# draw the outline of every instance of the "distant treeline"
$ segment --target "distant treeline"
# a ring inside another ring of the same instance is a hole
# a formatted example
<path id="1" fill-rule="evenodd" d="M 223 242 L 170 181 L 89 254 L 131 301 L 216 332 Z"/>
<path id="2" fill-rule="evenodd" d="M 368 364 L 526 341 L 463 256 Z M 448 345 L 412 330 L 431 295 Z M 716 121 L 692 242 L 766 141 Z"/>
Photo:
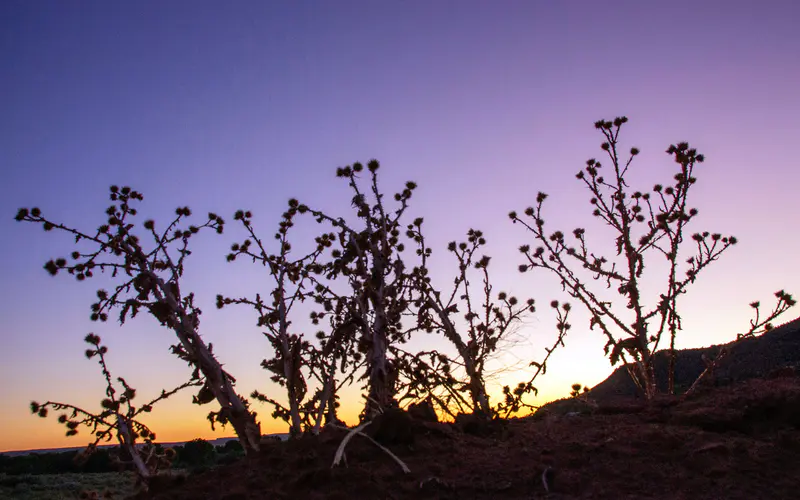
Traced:
<path id="1" fill-rule="evenodd" d="M 114 458 L 120 455 L 119 447 L 100 448 L 93 453 L 82 464 L 75 460 L 81 451 L 35 453 L 16 456 L 0 455 L 0 474 L 14 475 L 29 474 L 96 473 L 115 472 L 120 470 L 119 462 Z M 197 439 L 182 445 L 171 446 L 177 452 L 172 468 L 189 469 L 201 469 L 232 462 L 244 456 L 243 448 L 237 440 L 231 440 L 221 446 L 215 446 L 203 439 Z M 156 445 L 157 449 L 162 450 L 161 445 Z"/>

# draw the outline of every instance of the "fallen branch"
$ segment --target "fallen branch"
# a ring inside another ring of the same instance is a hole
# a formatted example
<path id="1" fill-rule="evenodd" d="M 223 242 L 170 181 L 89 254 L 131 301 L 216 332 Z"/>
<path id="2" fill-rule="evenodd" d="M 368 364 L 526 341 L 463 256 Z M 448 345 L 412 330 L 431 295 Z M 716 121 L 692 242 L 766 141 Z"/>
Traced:
<path id="1" fill-rule="evenodd" d="M 372 422 L 367 422 L 357 427 L 352 429 L 345 437 L 340 444 L 336 452 L 331 468 L 338 465 L 341 461 L 343 456 L 345 447 L 349 441 L 355 434 L 360 432 L 364 428 L 368 426 Z"/>
<path id="2" fill-rule="evenodd" d="M 354 435 L 358 434 L 366 438 L 386 453 L 399 464 L 404 473 L 410 473 L 410 469 L 403 461 L 387 448 L 382 445 L 369 436 L 363 433 L 362 430 L 372 423 L 371 421 L 363 424 L 350 430 L 342 441 L 337 450 L 333 463 L 331 467 L 337 466 L 341 461 L 344 455 L 344 450 L 348 442 Z M 348 428 L 337 425 L 333 425 L 333 427 L 344 430 Z"/>

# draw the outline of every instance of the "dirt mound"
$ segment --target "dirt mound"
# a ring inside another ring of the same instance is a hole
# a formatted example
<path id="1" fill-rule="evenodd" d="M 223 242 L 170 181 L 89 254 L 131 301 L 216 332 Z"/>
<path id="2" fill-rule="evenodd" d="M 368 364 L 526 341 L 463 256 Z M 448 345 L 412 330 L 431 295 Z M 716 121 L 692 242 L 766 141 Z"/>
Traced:
<path id="1" fill-rule="evenodd" d="M 271 499 L 428 498 L 507 498 L 680 499 L 687 498 L 768 499 L 796 497 L 800 482 L 800 379 L 793 377 L 755 379 L 723 388 L 709 388 L 684 401 L 669 397 L 649 406 L 633 400 L 597 407 L 590 413 L 571 412 L 503 421 L 488 435 L 465 434 L 453 425 L 412 420 L 400 441 L 386 445 L 411 468 L 406 475 L 392 458 L 362 436 L 355 436 L 346 447 L 346 466 L 330 468 L 337 448 L 346 433 L 340 430 L 327 431 L 320 436 L 269 444 L 259 455 L 188 478 L 181 483 L 156 485 L 148 498 Z M 546 492 L 543 475 L 551 492 Z"/>

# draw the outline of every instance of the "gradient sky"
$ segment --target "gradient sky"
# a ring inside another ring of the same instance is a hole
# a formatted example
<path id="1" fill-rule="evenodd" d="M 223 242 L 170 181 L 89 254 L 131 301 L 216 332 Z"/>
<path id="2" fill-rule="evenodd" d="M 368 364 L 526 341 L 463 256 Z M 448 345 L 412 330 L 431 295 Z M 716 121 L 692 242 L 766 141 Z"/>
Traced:
<path id="1" fill-rule="evenodd" d="M 146 195 L 141 215 L 162 222 L 180 204 L 230 217 L 237 208 L 252 209 L 262 234 L 269 238 L 290 196 L 339 214 L 349 215 L 350 192 L 334 178 L 335 167 L 375 157 L 382 161 L 382 186 L 391 193 L 407 179 L 419 183 L 409 214 L 426 217 L 425 229 L 441 266 L 435 277 L 445 286 L 453 269 L 443 246 L 475 226 L 486 231 L 497 287 L 542 304 L 501 363 L 538 359 L 552 338 L 554 319 L 546 303 L 561 296 L 558 284 L 547 273 L 519 275 L 517 246 L 533 241 L 505 215 L 532 204 L 538 191 L 548 191 L 547 220 L 553 229 L 587 228 L 590 240 L 610 234 L 592 220 L 588 197 L 574 176 L 586 159 L 601 155 L 593 121 L 625 114 L 630 118 L 622 142 L 642 150 L 631 179 L 644 190 L 674 174 L 665 148 L 685 139 L 707 156 L 690 202 L 701 212 L 691 227 L 736 235 L 741 241 L 703 275 L 683 299 L 684 330 L 679 348 L 726 342 L 747 327 L 752 299 L 772 305 L 772 292 L 782 288 L 800 295 L 800 215 L 797 141 L 800 136 L 800 37 L 797 33 L 800 5 L 795 1 L 578 2 L 514 1 L 302 2 L 77 2 L 6 0 L 0 3 L 0 218 L 0 450 L 83 445 L 89 433 L 68 440 L 54 418 L 42 421 L 29 414 L 28 401 L 57 399 L 96 409 L 104 389 L 97 365 L 84 359 L 82 338 L 92 330 L 106 341 L 113 373 L 128 378 L 143 399 L 183 380 L 189 370 L 166 351 L 174 337 L 147 316 L 125 325 L 91 323 L 87 317 L 98 283 L 78 283 L 64 276 L 52 279 L 41 267 L 47 259 L 71 252 L 71 239 L 12 219 L 19 207 L 36 205 L 48 215 L 90 230 L 103 222 L 109 184 L 129 184 Z M 225 262 L 226 248 L 243 234 L 231 223 L 223 236 L 203 233 L 194 243 L 184 285 L 194 290 L 204 311 L 202 332 L 245 393 L 270 390 L 267 374 L 257 365 L 269 353 L 248 309 L 214 309 L 214 295 L 267 292 L 269 283 L 252 264 Z M 594 386 L 612 371 L 602 352 L 604 340 L 577 311 L 566 349 L 555 352 L 547 376 L 538 381 L 542 402 L 565 395 L 574 381 Z M 148 421 L 163 441 L 228 436 L 232 430 L 211 432 L 204 418 L 211 406 L 192 406 L 187 392 L 156 408 Z M 269 409 L 259 408 L 264 432 L 283 432 L 285 425 L 268 420 Z M 361 404 L 354 392 L 343 409 L 351 424 Z M 310 238 L 316 229 L 312 223 L 297 229 L 297 239 Z M 495 382 L 516 382 L 521 374 L 504 372 Z M 426 337 L 417 346 L 444 345 Z"/>

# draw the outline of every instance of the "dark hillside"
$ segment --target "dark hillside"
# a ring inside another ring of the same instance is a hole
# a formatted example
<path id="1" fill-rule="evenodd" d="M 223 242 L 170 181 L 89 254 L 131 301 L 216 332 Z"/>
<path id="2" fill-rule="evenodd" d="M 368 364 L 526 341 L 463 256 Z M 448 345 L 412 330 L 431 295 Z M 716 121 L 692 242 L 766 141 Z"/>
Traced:
<path id="1" fill-rule="evenodd" d="M 800 317 L 757 337 L 745 339 L 737 343 L 725 344 L 731 346 L 729 354 L 722 362 L 709 382 L 713 385 L 722 386 L 754 378 L 766 376 L 774 370 L 788 366 L 800 370 Z M 706 367 L 701 356 L 713 359 L 723 345 L 716 345 L 703 348 L 682 350 L 678 352 L 676 363 L 675 383 L 677 392 L 681 393 L 688 389 Z M 595 402 L 602 403 L 622 398 L 638 398 L 639 394 L 624 366 L 620 366 L 604 381 L 592 388 L 589 395 Z M 667 352 L 662 350 L 656 353 L 656 371 L 660 391 L 666 391 L 668 359 Z"/>

